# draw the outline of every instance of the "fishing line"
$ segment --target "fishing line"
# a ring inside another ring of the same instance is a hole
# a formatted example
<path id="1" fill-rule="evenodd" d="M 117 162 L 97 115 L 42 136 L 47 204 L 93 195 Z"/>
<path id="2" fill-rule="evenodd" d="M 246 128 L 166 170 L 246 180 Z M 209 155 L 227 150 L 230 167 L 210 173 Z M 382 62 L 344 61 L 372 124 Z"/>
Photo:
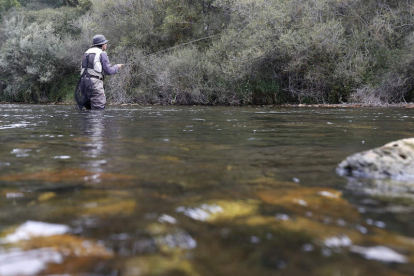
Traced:
<path id="1" fill-rule="evenodd" d="M 194 43 L 205 40 L 219 36 L 221 35 L 217 34 L 215 35 L 214 35 L 198 39 L 181 44 L 158 51 L 148 54 L 143 56 L 143 58 L 146 58 L 151 56 L 156 55 L 160 53 L 169 51 L 174 49 L 180 47 Z M 126 66 L 132 65 L 132 63 L 127 63 L 123 65 Z"/>

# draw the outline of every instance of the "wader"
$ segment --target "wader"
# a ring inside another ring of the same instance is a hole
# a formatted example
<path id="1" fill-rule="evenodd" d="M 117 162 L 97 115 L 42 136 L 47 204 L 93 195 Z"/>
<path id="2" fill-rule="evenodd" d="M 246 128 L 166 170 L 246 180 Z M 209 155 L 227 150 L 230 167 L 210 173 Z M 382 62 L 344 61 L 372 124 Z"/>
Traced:
<path id="1" fill-rule="evenodd" d="M 106 98 L 104 93 L 103 80 L 98 78 L 96 78 L 93 76 L 91 76 L 92 87 L 91 92 L 90 98 L 91 104 L 91 109 L 104 109 L 106 104 Z"/>

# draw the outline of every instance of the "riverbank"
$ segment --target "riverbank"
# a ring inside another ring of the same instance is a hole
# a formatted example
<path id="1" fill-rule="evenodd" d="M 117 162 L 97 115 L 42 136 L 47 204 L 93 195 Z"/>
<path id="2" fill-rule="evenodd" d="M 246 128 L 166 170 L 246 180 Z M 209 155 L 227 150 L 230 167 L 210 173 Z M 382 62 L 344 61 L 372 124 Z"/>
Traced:
<path id="1" fill-rule="evenodd" d="M 414 103 L 410 102 L 411 103 L 386 104 L 375 104 L 357 103 L 353 103 L 347 104 L 349 103 L 337 104 L 301 104 L 297 103 L 276 105 L 235 105 L 238 106 L 243 106 L 266 107 L 276 107 L 309 108 L 367 108 L 372 107 L 379 108 L 377 107 L 390 108 L 401 108 L 414 109 Z M 76 105 L 73 103 L 56 102 L 54 103 L 41 103 L 43 104 L 35 103 L 13 102 L 0 102 L 0 105 L 15 104 L 19 104 L 24 105 L 22 104 L 39 105 Z M 108 104 L 108 106 L 162 106 L 163 104 L 146 104 L 129 103 L 125 104 Z M 188 105 L 191 106 L 227 106 L 225 105 Z M 168 105 L 164 104 L 166 106 L 185 106 L 180 104 L 172 105 Z"/>
<path id="2" fill-rule="evenodd" d="M 279 105 L 282 107 L 316 107 L 327 108 L 332 107 L 349 108 L 370 107 L 380 107 L 399 108 L 410 108 L 408 109 L 414 108 L 414 103 L 409 103 L 389 104 L 379 104 L 381 105 L 375 104 L 369 104 L 355 103 L 353 104 L 289 104 Z"/>

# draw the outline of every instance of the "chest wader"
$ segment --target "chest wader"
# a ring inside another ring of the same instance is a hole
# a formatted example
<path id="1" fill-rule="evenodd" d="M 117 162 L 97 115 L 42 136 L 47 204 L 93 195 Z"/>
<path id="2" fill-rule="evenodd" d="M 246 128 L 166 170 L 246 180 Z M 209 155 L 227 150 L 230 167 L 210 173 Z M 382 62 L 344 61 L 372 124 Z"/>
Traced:
<path id="1" fill-rule="evenodd" d="M 83 57 L 82 64 L 83 72 L 78 82 L 75 92 L 75 97 L 77 104 L 79 111 L 84 107 L 89 110 L 91 109 L 91 99 L 93 87 L 93 83 L 92 83 L 90 74 L 88 69 L 94 69 L 94 64 L 95 54 L 91 53 L 86 55 L 84 59 Z"/>

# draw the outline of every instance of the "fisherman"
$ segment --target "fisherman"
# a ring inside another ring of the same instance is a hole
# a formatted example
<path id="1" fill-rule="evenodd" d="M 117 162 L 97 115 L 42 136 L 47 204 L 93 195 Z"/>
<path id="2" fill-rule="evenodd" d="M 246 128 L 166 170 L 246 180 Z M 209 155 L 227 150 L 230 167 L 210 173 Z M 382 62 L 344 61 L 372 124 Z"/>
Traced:
<path id="1" fill-rule="evenodd" d="M 104 75 L 112 75 L 117 73 L 119 69 L 125 65 L 123 64 L 117 64 L 113 66 L 109 63 L 109 59 L 105 51 L 107 47 L 108 40 L 102 35 L 94 35 L 93 40 L 92 47 L 85 52 L 82 59 L 81 76 L 80 84 L 82 94 L 81 99 L 76 98 L 80 109 L 84 106 L 88 109 L 98 110 L 100 109 L 104 109 L 106 104 L 106 99 L 103 84 Z"/>

